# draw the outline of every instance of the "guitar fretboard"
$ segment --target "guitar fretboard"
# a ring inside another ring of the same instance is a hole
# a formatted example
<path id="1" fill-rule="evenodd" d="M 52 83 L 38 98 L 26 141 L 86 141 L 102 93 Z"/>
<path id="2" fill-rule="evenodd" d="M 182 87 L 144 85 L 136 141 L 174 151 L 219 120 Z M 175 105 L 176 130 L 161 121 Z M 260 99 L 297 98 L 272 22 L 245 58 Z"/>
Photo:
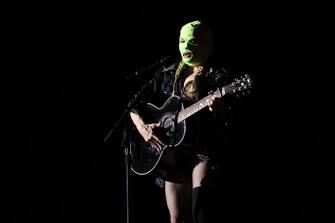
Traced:
<path id="1" fill-rule="evenodd" d="M 234 93 L 250 88 L 251 84 L 251 80 L 249 75 L 245 74 L 244 78 L 238 79 L 234 82 L 225 86 L 220 89 L 216 90 L 213 94 L 207 96 L 188 107 L 180 111 L 178 115 L 178 123 L 182 122 L 183 121 L 192 115 L 199 111 L 208 106 L 206 102 L 214 97 L 218 97 L 219 98 L 225 95 L 226 94 L 230 94 Z"/>
<path id="2" fill-rule="evenodd" d="M 213 98 L 215 96 L 220 98 L 221 97 L 225 94 L 225 89 L 223 88 L 220 90 L 222 91 L 221 93 L 219 89 L 212 94 L 207 96 L 200 100 L 188 107 L 180 111 L 178 117 L 178 123 L 179 123 L 186 119 L 197 112 L 208 106 L 207 103 L 208 100 Z"/>

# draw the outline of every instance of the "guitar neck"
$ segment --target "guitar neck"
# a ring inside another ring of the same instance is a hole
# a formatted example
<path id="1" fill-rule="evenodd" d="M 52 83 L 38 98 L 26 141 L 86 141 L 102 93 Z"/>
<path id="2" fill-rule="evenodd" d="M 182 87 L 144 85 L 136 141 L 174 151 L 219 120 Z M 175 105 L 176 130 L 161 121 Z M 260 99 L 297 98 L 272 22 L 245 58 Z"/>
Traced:
<path id="1" fill-rule="evenodd" d="M 188 107 L 180 111 L 178 115 L 178 119 L 177 122 L 179 123 L 183 121 L 192 115 L 199 111 L 208 106 L 207 101 L 213 98 L 213 97 L 217 97 L 220 98 L 226 94 L 233 94 L 249 88 L 251 87 L 251 83 L 252 83 L 250 76 L 246 73 L 244 76 L 238 79 L 235 79 L 235 82 L 233 82 L 219 89 L 218 89 L 212 94 L 205 97 Z"/>
<path id="2" fill-rule="evenodd" d="M 221 93 L 219 89 L 217 90 L 212 94 L 205 97 L 188 107 L 180 111 L 178 117 L 178 123 L 182 122 L 183 121 L 194 114 L 206 107 L 208 106 L 207 101 L 211 99 L 214 95 L 215 96 L 219 98 L 222 97 L 225 93 L 225 88 L 221 88 Z"/>

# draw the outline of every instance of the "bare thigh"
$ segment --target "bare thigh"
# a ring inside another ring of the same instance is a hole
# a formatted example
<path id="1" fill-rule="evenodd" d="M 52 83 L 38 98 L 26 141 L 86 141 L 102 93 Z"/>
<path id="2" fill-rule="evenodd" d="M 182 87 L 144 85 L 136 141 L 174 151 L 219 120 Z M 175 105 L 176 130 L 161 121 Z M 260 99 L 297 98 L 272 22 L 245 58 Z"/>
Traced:
<path id="1" fill-rule="evenodd" d="M 201 183 L 204 178 L 207 174 L 209 169 L 209 162 L 207 161 L 202 161 L 196 165 L 193 170 L 192 177 L 192 187 L 195 188 L 201 186 Z"/>
<path id="2" fill-rule="evenodd" d="M 183 219 L 190 219 L 192 215 L 191 214 L 192 200 L 191 195 L 192 197 L 192 188 L 190 180 L 183 180 L 185 181 L 180 181 L 177 183 L 175 182 L 165 181 L 165 193 L 167 205 L 170 213 L 170 217 L 174 218 Z"/>

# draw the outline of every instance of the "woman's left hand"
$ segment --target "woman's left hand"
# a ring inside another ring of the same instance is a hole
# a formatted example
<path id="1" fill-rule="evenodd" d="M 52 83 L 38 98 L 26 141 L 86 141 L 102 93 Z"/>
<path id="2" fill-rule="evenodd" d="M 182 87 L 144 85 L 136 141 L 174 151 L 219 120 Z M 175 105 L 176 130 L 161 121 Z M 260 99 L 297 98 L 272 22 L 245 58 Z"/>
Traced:
<path id="1" fill-rule="evenodd" d="M 211 97 L 208 101 L 207 99 L 207 104 L 209 108 L 210 111 L 214 111 L 221 112 L 224 110 L 224 106 L 222 102 L 218 97 L 215 96 Z"/>

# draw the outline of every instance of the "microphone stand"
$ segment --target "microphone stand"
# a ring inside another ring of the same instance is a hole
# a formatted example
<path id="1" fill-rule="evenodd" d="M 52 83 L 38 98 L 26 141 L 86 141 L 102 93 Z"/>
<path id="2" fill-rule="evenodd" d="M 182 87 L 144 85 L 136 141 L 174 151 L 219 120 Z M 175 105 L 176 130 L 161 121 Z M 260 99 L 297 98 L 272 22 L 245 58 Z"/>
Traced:
<path id="1" fill-rule="evenodd" d="M 134 95 L 134 99 L 132 99 L 128 102 L 128 106 L 121 116 L 115 124 L 114 126 L 108 133 L 104 139 L 104 142 L 108 142 L 107 141 L 121 124 L 129 112 L 137 103 L 139 99 L 143 94 L 144 90 L 153 82 L 154 78 L 158 72 L 159 70 L 158 68 L 163 69 L 165 68 L 165 63 L 173 61 L 171 56 L 166 56 L 164 57 L 158 61 L 139 70 L 134 72 L 135 73 L 126 76 L 126 80 L 129 80 L 142 77 L 147 78 L 148 78 L 144 73 L 150 72 L 155 69 L 156 70 L 158 69 L 158 71 L 152 73 L 155 75 L 151 75 L 150 79 L 144 85 L 137 94 Z"/>
<path id="2" fill-rule="evenodd" d="M 131 207 L 130 196 L 131 198 L 130 187 L 130 183 L 131 163 L 131 150 L 132 150 L 131 146 L 130 135 L 132 130 L 129 124 L 130 123 L 125 124 L 125 125 L 122 137 L 121 146 L 124 150 L 125 173 L 126 178 L 125 176 L 126 198 L 126 222 L 129 223 L 130 223 Z"/>
<path id="3" fill-rule="evenodd" d="M 126 177 L 125 181 L 126 193 L 126 215 L 127 223 L 130 223 L 131 205 L 130 192 L 130 188 L 131 158 L 131 152 L 133 144 L 131 141 L 130 137 L 133 126 L 131 128 L 131 124 L 129 121 L 130 117 L 128 115 L 129 113 L 137 104 L 147 88 L 149 86 L 153 83 L 156 77 L 160 70 L 154 72 L 150 79 L 149 78 L 146 82 L 138 92 L 138 93 L 134 95 L 134 98 L 129 101 L 128 105 L 124 111 L 121 116 L 117 121 L 114 126 L 108 133 L 104 139 L 104 142 L 107 142 L 116 131 L 120 127 L 123 122 L 124 124 L 123 133 L 121 143 L 121 147 L 123 147 L 124 153 L 125 159 L 124 157 L 125 165 L 125 177 Z M 159 65 L 163 68 L 162 62 L 165 62 L 167 57 L 166 57 L 161 60 L 147 67 L 140 70 L 140 72 L 135 72 L 135 75 L 130 75 L 125 78 L 128 79 L 135 77 L 139 77 L 140 74 L 146 71 L 149 71 L 155 68 Z M 129 120 L 125 122 L 126 118 Z"/>

